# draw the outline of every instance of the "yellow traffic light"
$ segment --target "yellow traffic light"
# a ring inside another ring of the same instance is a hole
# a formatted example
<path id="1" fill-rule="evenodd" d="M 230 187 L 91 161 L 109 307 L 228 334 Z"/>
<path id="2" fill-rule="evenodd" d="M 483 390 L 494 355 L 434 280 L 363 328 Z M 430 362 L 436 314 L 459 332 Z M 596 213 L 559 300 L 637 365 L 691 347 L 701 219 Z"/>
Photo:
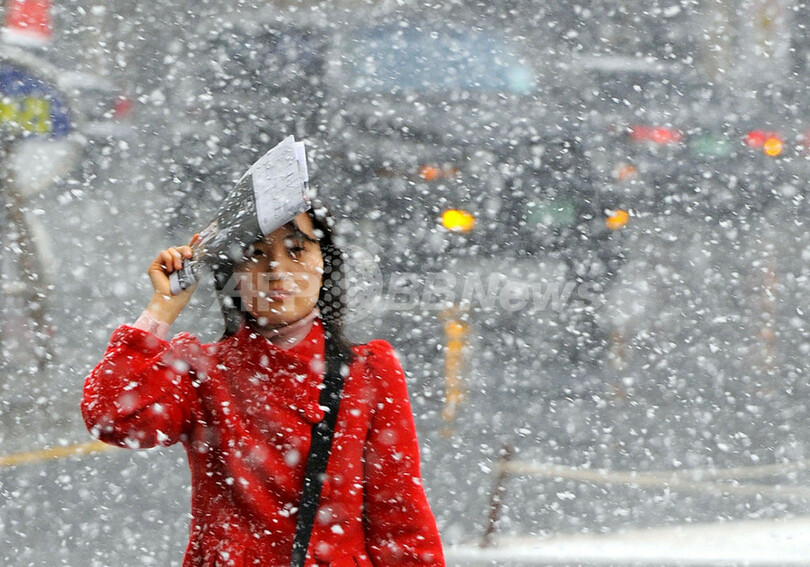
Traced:
<path id="1" fill-rule="evenodd" d="M 475 218 L 471 213 L 464 211 L 455 209 L 451 209 L 445 211 L 442 215 L 442 225 L 447 229 L 454 232 L 469 232 L 473 230 L 475 226 Z"/>
<path id="2" fill-rule="evenodd" d="M 763 145 L 763 150 L 766 155 L 773 157 L 775 157 L 781 154 L 783 150 L 783 142 L 779 138 L 775 137 L 770 137 L 766 139 Z"/>
<path id="3" fill-rule="evenodd" d="M 627 211 L 619 209 L 609 213 L 606 219 L 606 226 L 611 230 L 619 230 L 623 228 L 628 224 L 630 217 L 629 213 Z"/>

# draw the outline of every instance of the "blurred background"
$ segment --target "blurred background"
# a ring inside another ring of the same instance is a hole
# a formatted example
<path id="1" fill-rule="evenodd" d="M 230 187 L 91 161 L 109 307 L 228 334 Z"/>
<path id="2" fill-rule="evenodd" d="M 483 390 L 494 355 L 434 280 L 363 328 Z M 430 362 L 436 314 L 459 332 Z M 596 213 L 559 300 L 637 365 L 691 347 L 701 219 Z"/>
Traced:
<path id="1" fill-rule="evenodd" d="M 805 299 L 810 288 L 807 183 L 810 172 L 810 7 L 802 0 L 582 0 L 575 3 L 520 0 L 274 2 L 159 0 L 153 2 L 6 0 L 0 60 L 3 202 L 0 218 L 0 555 L 5 565 L 180 565 L 188 536 L 189 486 L 184 452 L 178 448 L 143 451 L 103 450 L 86 433 L 78 408 L 84 377 L 100 358 L 115 326 L 136 320 L 151 295 L 145 270 L 158 249 L 185 242 L 208 221 L 217 203 L 253 161 L 288 134 L 307 140 L 312 183 L 339 218 L 352 300 L 348 334 L 359 343 L 380 336 L 395 345 L 406 369 L 422 447 L 424 481 L 452 564 L 681 564 L 692 545 L 696 564 L 804 564 L 810 495 L 807 361 L 810 348 Z M 216 341 L 222 324 L 210 287 L 203 284 L 174 328 Z M 735 543 L 718 555 L 706 556 L 698 535 Z M 661 546 L 688 526 L 696 530 L 671 550 Z"/>

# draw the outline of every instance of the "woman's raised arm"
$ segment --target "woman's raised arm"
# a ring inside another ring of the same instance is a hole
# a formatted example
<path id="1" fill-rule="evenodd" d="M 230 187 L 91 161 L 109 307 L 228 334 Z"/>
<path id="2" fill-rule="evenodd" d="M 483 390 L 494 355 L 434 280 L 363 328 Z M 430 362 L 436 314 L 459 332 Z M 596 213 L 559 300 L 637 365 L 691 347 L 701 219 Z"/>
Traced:
<path id="1" fill-rule="evenodd" d="M 86 378 L 81 409 L 86 425 L 93 435 L 107 443 L 134 448 L 173 444 L 179 440 L 189 424 L 196 393 L 191 382 L 188 352 L 203 354 L 199 344 L 190 338 L 179 339 L 185 348 L 178 349 L 175 345 L 139 328 L 125 325 L 115 330 L 103 359 Z M 161 251 L 150 265 L 148 271 L 154 292 L 146 312 L 156 320 L 169 325 L 173 322 L 188 302 L 193 292 L 193 287 L 176 296 L 170 294 L 168 275 L 181 267 L 183 258 L 191 258 L 191 246 L 182 246 Z"/>
<path id="2" fill-rule="evenodd" d="M 175 346 L 149 333 L 124 324 L 114 332 L 104 357 L 86 378 L 81 408 L 86 425 L 94 436 L 105 442 L 128 448 L 146 448 L 158 445 L 170 445 L 178 441 L 188 429 L 197 399 L 187 357 L 178 355 L 178 350 Z"/>

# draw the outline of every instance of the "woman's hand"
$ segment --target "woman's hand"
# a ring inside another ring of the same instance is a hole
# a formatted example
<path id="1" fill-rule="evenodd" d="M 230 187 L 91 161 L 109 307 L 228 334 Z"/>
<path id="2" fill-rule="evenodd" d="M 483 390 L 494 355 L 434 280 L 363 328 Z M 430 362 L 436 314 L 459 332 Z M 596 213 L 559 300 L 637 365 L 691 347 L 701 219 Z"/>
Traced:
<path id="1" fill-rule="evenodd" d="M 171 247 L 160 252 L 158 254 L 148 268 L 148 272 L 154 291 L 153 296 L 147 308 L 151 315 L 160 321 L 172 324 L 189 301 L 196 287 L 196 283 L 178 295 L 172 295 L 170 290 L 169 275 L 174 272 L 180 270 L 184 259 L 190 259 L 193 255 L 191 246 L 198 240 L 199 235 L 195 233 L 188 246 Z"/>

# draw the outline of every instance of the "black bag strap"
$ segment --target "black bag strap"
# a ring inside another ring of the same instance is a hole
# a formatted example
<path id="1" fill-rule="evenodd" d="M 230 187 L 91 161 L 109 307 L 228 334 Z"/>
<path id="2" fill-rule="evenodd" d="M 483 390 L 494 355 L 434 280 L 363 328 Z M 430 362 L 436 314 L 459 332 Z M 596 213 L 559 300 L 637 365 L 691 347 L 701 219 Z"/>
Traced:
<path id="1" fill-rule="evenodd" d="M 311 443 L 306 465 L 301 501 L 299 506 L 295 538 L 292 552 L 291 567 L 303 567 L 312 532 L 334 435 L 343 387 L 344 377 L 341 368 L 345 363 L 340 356 L 327 356 L 324 386 L 319 398 L 319 404 L 326 408 L 324 418 L 312 427 Z"/>

